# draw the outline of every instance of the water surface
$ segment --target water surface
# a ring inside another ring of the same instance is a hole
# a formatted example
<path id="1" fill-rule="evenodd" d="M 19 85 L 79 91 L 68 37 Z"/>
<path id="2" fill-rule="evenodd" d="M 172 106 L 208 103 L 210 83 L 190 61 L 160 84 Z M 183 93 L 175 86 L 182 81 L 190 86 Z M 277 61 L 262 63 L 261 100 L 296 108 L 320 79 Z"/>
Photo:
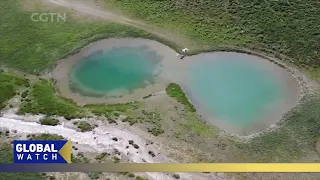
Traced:
<path id="1" fill-rule="evenodd" d="M 107 50 L 100 50 L 80 60 L 73 68 L 70 75 L 70 79 L 74 86 L 76 83 L 80 88 L 91 92 L 89 93 L 106 94 L 119 90 L 132 91 L 135 89 L 144 87 L 148 84 L 154 83 L 154 78 L 159 74 L 160 68 L 159 64 L 161 57 L 154 52 L 145 47 L 120 47 L 118 48 L 114 48 Z"/>
<path id="2" fill-rule="evenodd" d="M 280 120 L 286 112 L 296 105 L 299 99 L 300 89 L 299 85 L 290 73 L 277 65 L 265 59 L 247 54 L 227 52 L 219 52 L 205 53 L 180 59 L 172 49 L 155 41 L 140 39 L 109 39 L 99 41 L 83 49 L 78 53 L 61 62 L 57 67 L 54 74 L 58 91 L 63 95 L 84 104 L 105 103 L 121 103 L 138 100 L 150 94 L 165 90 L 168 83 L 175 82 L 182 86 L 187 96 L 195 106 L 198 113 L 202 115 L 203 119 L 227 131 L 243 135 L 261 131 Z"/>
<path id="3" fill-rule="evenodd" d="M 207 119 L 211 122 L 223 124 L 228 130 L 232 131 L 235 129 L 245 129 L 245 131 L 250 131 L 250 129 L 265 128 L 266 123 L 270 125 L 276 120 L 280 119 L 283 114 L 283 110 L 287 108 L 287 105 L 294 106 L 298 99 L 299 91 L 299 86 L 291 74 L 271 62 L 256 56 L 238 53 L 218 52 L 194 56 L 187 60 L 189 63 L 186 73 L 185 80 L 182 84 L 192 102 L 196 105 L 197 109 L 206 116 Z"/>

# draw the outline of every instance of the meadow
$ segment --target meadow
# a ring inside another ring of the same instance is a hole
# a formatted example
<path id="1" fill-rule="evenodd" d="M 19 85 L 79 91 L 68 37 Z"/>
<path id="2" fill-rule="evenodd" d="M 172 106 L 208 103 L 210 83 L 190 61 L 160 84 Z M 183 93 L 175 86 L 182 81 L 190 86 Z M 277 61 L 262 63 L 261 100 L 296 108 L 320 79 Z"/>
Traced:
<path id="1" fill-rule="evenodd" d="M 174 47 L 175 44 L 138 29 L 129 26 L 106 22 L 78 22 L 68 16 L 69 18 L 66 22 L 62 21 L 46 22 L 33 22 L 31 19 L 32 12 L 29 12 L 23 9 L 21 4 L 22 0 L 1 0 L 0 15 L 0 34 L 5 34 L 0 41 L 0 64 L 25 72 L 38 75 L 55 66 L 58 60 L 63 58 L 71 54 L 78 52 L 82 47 L 98 40 L 110 37 L 144 37 L 161 41 Z M 62 12 L 69 12 L 64 9 L 58 9 Z M 40 10 L 34 12 L 42 12 L 41 8 Z"/>
<path id="2" fill-rule="evenodd" d="M 6 106 L 6 102 L 18 93 L 19 88 L 26 86 L 30 85 L 29 84 L 28 80 L 20 77 L 14 76 L 1 72 L 0 75 L 0 110 Z"/>
<path id="3" fill-rule="evenodd" d="M 51 81 L 42 79 L 38 82 L 34 84 L 26 99 L 22 103 L 19 110 L 19 114 L 31 113 L 32 114 L 44 114 L 50 116 L 56 115 L 65 117 L 67 119 L 80 118 L 85 117 L 83 110 L 72 101 L 64 98 L 57 97 Z"/>
<path id="4" fill-rule="evenodd" d="M 245 47 L 254 50 L 259 50 L 267 52 L 271 52 L 278 55 L 282 54 L 294 59 L 294 64 L 302 67 L 315 68 L 320 68 L 320 52 L 319 54 L 320 29 L 320 3 L 318 0 L 298 1 L 280 1 L 268 0 L 262 1 L 239 0 L 235 1 L 227 0 L 192 0 L 188 1 L 180 0 L 168 0 L 164 1 L 146 0 L 114 0 L 108 1 L 104 0 L 105 3 L 119 8 L 126 14 L 136 18 L 158 26 L 169 29 L 176 33 L 181 33 L 186 35 L 199 44 L 207 45 L 209 50 L 221 47 Z"/>

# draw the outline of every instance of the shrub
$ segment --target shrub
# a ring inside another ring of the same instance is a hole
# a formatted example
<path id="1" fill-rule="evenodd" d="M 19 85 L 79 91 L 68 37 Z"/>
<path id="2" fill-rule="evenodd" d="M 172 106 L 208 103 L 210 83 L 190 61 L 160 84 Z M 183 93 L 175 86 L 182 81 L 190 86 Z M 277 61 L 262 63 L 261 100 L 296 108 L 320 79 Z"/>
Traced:
<path id="1" fill-rule="evenodd" d="M 126 117 L 121 121 L 124 122 L 129 122 L 129 123 L 131 126 L 138 122 L 138 120 L 134 118 L 130 117 Z"/>
<path id="2" fill-rule="evenodd" d="M 90 179 L 99 179 L 101 174 L 103 173 L 100 172 L 89 172 L 88 175 Z"/>
<path id="3" fill-rule="evenodd" d="M 128 177 L 132 178 L 136 176 L 132 173 L 130 173 L 129 172 Z"/>
<path id="4" fill-rule="evenodd" d="M 78 122 L 74 122 L 74 123 L 81 131 L 82 132 L 90 131 L 94 128 L 87 122 L 83 121 L 76 121 Z"/>
<path id="5" fill-rule="evenodd" d="M 95 159 L 97 160 L 101 160 L 105 157 L 110 155 L 110 154 L 105 152 L 103 153 L 102 153 L 96 156 Z"/>
<path id="6" fill-rule="evenodd" d="M 136 176 L 136 180 L 149 180 L 146 178 L 144 178 L 140 176 Z"/>
<path id="7" fill-rule="evenodd" d="M 46 118 L 42 118 L 40 121 L 41 125 L 44 125 L 55 126 L 59 124 L 59 120 L 53 118 L 45 117 Z"/>
<path id="8" fill-rule="evenodd" d="M 29 91 L 28 90 L 24 91 L 22 94 L 21 92 L 21 97 L 24 98 L 26 98 L 28 95 Z"/>
<path id="9" fill-rule="evenodd" d="M 60 140 L 64 139 L 61 135 L 53 134 L 33 134 L 28 138 L 31 140 Z"/>
<path id="10" fill-rule="evenodd" d="M 113 162 L 115 163 L 119 163 L 120 162 L 120 158 L 119 158 L 115 156 L 113 158 Z"/>
<path id="11" fill-rule="evenodd" d="M 162 128 L 158 127 L 153 127 L 153 128 L 148 130 L 148 132 L 149 132 L 155 136 L 157 136 L 164 133 L 164 130 Z"/>

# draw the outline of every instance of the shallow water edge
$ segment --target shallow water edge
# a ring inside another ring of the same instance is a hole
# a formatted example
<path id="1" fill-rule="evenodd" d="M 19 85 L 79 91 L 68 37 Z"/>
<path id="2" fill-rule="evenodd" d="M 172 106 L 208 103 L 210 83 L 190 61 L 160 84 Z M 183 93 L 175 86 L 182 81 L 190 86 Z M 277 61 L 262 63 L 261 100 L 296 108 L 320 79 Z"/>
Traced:
<path id="1" fill-rule="evenodd" d="M 180 68 L 181 70 L 186 67 L 188 63 L 181 63 L 180 59 L 176 57 L 176 52 L 164 45 L 158 42 L 151 40 L 137 38 L 124 38 L 120 39 L 111 39 L 101 40 L 97 42 L 93 43 L 88 46 L 84 48 L 78 53 L 72 56 L 62 60 L 58 64 L 58 65 L 53 74 L 55 81 L 55 86 L 60 95 L 74 100 L 80 105 L 90 104 L 113 103 L 122 103 L 139 100 L 148 95 L 158 92 L 163 91 L 168 83 L 173 82 L 179 83 L 183 77 L 181 77 L 181 73 L 177 72 Z M 146 88 L 137 90 L 131 94 L 127 94 L 119 98 L 118 97 L 105 99 L 101 98 L 84 97 L 78 94 L 74 94 L 70 93 L 64 84 L 66 84 L 66 79 L 64 79 L 68 73 L 68 69 L 72 68 L 72 67 L 77 61 L 77 57 L 79 60 L 79 56 L 90 53 L 94 50 L 94 45 L 101 43 L 100 45 L 104 45 L 103 48 L 109 47 L 118 46 L 131 46 L 131 45 L 135 46 L 146 45 L 146 44 L 156 51 L 162 53 L 164 57 L 162 63 L 168 70 L 168 74 L 163 74 L 161 78 L 154 84 L 150 85 Z M 272 62 L 290 72 L 300 85 L 300 90 L 299 101 L 305 93 L 309 92 L 311 86 L 310 86 L 308 82 L 308 78 L 300 72 L 294 68 L 287 65 L 274 58 L 266 57 L 262 55 L 257 53 L 257 55 L 263 58 Z M 272 120 L 272 124 L 268 123 L 267 127 L 264 126 L 259 128 L 255 131 L 248 133 L 250 134 L 259 131 L 263 130 L 272 125 L 276 124 L 281 118 L 277 118 Z M 229 131 L 221 126 L 225 126 L 221 124 L 212 123 L 225 130 L 232 132 L 233 130 L 229 129 Z M 200 108 L 198 108 L 198 111 L 206 120 L 207 118 L 204 113 L 201 112 Z M 293 107 L 296 106 L 291 104 L 289 108 L 285 108 L 285 112 L 286 112 Z M 186 92 L 191 102 L 196 104 L 188 94 L 187 92 Z M 235 133 L 243 135 L 248 135 L 247 132 L 243 134 L 238 132 Z M 176 76 L 173 79 L 167 78 L 171 76 L 171 77 Z M 254 52 L 250 52 L 247 54 L 254 54 Z M 191 58 L 194 56 L 188 56 L 186 58 Z"/>

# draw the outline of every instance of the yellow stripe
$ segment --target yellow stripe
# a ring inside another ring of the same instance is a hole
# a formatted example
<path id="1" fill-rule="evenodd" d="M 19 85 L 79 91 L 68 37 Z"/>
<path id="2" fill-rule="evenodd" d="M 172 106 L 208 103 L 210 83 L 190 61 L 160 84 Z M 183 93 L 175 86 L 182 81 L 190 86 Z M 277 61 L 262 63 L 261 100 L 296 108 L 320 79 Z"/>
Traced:
<path id="1" fill-rule="evenodd" d="M 124 164 L 121 163 L 117 164 L 92 164 L 91 167 L 95 169 L 99 169 L 103 171 L 131 172 L 320 172 L 320 163 L 220 163 L 214 164 L 215 163 L 210 163 L 192 164 L 194 163 L 186 164 L 147 164 L 143 163 L 135 164 Z"/>

